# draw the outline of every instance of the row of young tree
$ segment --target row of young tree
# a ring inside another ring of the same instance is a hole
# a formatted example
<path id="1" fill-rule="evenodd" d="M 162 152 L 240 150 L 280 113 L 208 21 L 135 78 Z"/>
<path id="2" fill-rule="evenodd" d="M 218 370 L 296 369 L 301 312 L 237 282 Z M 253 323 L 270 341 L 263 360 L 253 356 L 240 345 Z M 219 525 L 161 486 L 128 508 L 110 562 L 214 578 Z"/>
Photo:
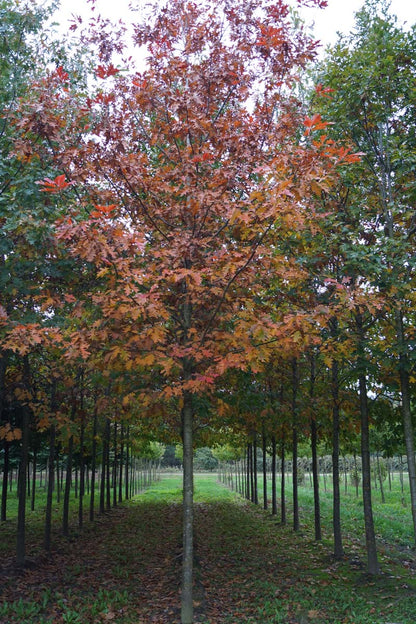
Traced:
<path id="1" fill-rule="evenodd" d="M 51 11 L 6 0 L 0 2 L 5 34 L 1 40 L 0 227 L 0 410 L 4 463 L 9 445 L 20 446 L 20 491 L 26 492 L 27 459 L 40 435 L 55 458 L 55 448 L 86 463 L 102 443 L 101 462 L 110 467 L 108 435 L 115 451 L 111 461 L 120 466 L 127 449 L 154 441 L 183 444 L 184 488 L 182 624 L 192 623 L 193 507 L 193 447 L 211 445 L 228 436 L 246 437 L 264 432 L 274 449 L 289 448 L 296 473 L 299 436 L 309 436 L 314 463 L 319 440 L 332 446 L 335 556 L 341 556 L 339 469 L 340 445 L 359 430 L 369 573 L 378 573 L 371 501 L 370 426 L 387 456 L 392 445 L 406 444 L 414 525 L 416 530 L 416 478 L 411 405 L 414 394 L 414 236 L 415 96 L 416 32 L 399 28 L 385 1 L 367 0 L 357 16 L 355 29 L 314 65 L 317 45 L 285 2 L 217 0 L 207 5 L 177 0 L 147 8 L 143 16 L 133 16 L 131 29 L 96 16 L 86 23 L 76 18 L 70 28 L 77 43 L 48 35 L 45 25 Z M 133 57 L 142 58 L 145 50 L 146 64 L 135 68 Z M 24 524 L 24 505 L 19 513 L 19 532 Z M 321 0 L 302 3 L 324 5 Z"/>

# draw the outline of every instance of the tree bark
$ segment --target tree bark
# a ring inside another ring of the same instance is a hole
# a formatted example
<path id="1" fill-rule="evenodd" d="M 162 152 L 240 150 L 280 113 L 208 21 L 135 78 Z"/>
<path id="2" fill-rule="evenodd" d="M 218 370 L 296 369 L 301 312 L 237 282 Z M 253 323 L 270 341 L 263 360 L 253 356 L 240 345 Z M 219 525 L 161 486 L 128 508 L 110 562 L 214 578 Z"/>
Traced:
<path id="1" fill-rule="evenodd" d="M 2 522 L 6 521 L 7 515 L 7 498 L 9 475 L 9 457 L 10 443 L 5 438 L 3 441 L 3 448 L 4 452 L 3 459 L 2 494 L 1 501 L 1 511 L 0 518 Z M 5 386 L 5 378 L 7 366 L 7 358 L 3 353 L 0 357 L 0 422 L 2 424 L 6 409 Z"/>
<path id="2" fill-rule="evenodd" d="M 22 431 L 21 454 L 20 459 L 18 477 L 18 508 L 17 531 L 16 556 L 16 562 L 18 567 L 24 567 L 25 563 L 26 548 L 25 544 L 26 532 L 26 504 L 27 472 L 29 448 L 30 407 L 25 404 L 22 407 L 22 421 L 21 425 Z M 30 394 L 30 374 L 29 361 L 26 355 L 23 360 L 23 382 L 25 391 Z"/>
<path id="3" fill-rule="evenodd" d="M 311 421 L 311 439 L 312 461 L 313 484 L 314 498 L 314 518 L 315 540 L 319 542 L 322 538 L 321 522 L 320 505 L 319 482 L 318 457 L 317 452 L 317 428 L 314 416 Z"/>
<path id="4" fill-rule="evenodd" d="M 106 462 L 105 460 L 106 468 L 106 480 L 105 478 L 106 486 L 106 506 L 107 510 L 111 510 L 111 492 L 110 469 L 110 457 L 111 435 L 111 426 L 110 419 L 108 416 L 106 419 L 105 435 L 106 441 Z"/>
<path id="5" fill-rule="evenodd" d="M 320 506 L 319 481 L 318 459 L 317 450 L 317 425 L 315 417 L 313 403 L 316 377 L 315 364 L 315 354 L 312 352 L 310 362 L 311 366 L 310 371 L 310 383 L 309 394 L 311 402 L 311 408 L 312 412 L 310 424 L 311 432 L 312 471 L 313 480 L 314 502 L 314 518 L 315 540 L 319 542 L 322 538 Z"/>
<path id="6" fill-rule="evenodd" d="M 416 543 L 416 466 L 415 455 L 414 434 L 411 410 L 411 399 L 409 369 L 409 360 L 407 352 L 407 346 L 404 338 L 403 317 L 401 310 L 396 310 L 396 329 L 399 347 L 399 365 L 401 396 L 401 409 L 407 458 L 412 515 L 414 539 Z"/>
<path id="7" fill-rule="evenodd" d="M 282 434 L 281 449 L 281 524 L 284 525 L 286 524 L 286 507 L 285 484 L 285 444 L 284 433 Z"/>
<path id="8" fill-rule="evenodd" d="M 118 499 L 119 503 L 122 503 L 123 497 L 123 467 L 124 445 L 124 425 L 125 424 L 121 423 L 120 442 L 120 448 L 119 471 L 119 480 Z"/>
<path id="9" fill-rule="evenodd" d="M 79 490 L 78 513 L 78 525 L 81 529 L 83 525 L 83 519 L 84 511 L 83 506 L 85 490 L 85 465 L 84 448 L 85 426 L 83 410 L 83 407 L 81 407 L 80 439 L 80 475 Z"/>
<path id="10" fill-rule="evenodd" d="M 118 473 L 117 448 L 117 424 L 118 423 L 114 422 L 114 428 L 113 439 L 114 449 L 113 472 L 112 480 L 113 492 L 113 507 L 117 507 L 117 500 L 118 484 L 117 477 Z"/>
<path id="11" fill-rule="evenodd" d="M 253 439 L 253 465 L 254 487 L 254 504 L 258 505 L 258 486 L 257 463 L 257 435 L 255 432 Z"/>
<path id="12" fill-rule="evenodd" d="M 263 425 L 262 438 L 262 450 L 263 456 L 262 460 L 263 478 L 263 507 L 266 511 L 268 507 L 267 492 L 267 474 L 266 451 L 266 438 L 265 431 Z"/>
<path id="13" fill-rule="evenodd" d="M 340 444 L 339 440 L 340 432 L 340 416 L 339 393 L 339 377 L 338 362 L 333 358 L 331 369 L 332 410 L 332 416 L 333 420 L 332 427 L 332 470 L 333 492 L 333 521 L 334 543 L 334 555 L 335 559 L 341 559 L 344 554 L 342 541 L 341 520 L 340 501 L 341 503 L 340 492 L 339 453 Z"/>
<path id="14" fill-rule="evenodd" d="M 181 624 L 192 624 L 193 620 L 193 412 L 192 397 L 189 393 L 185 393 L 182 414 L 183 461 L 183 548 L 182 571 L 181 610 Z"/>
<path id="15" fill-rule="evenodd" d="M 107 442 L 106 437 L 106 433 L 104 430 L 103 434 L 102 445 L 102 459 L 101 463 L 100 484 L 100 493 L 99 510 L 100 514 L 104 514 L 105 510 L 105 488 L 106 470 L 107 450 L 106 446 Z"/>
<path id="16" fill-rule="evenodd" d="M 300 526 L 299 519 L 298 486 L 298 469 L 297 465 L 298 459 L 298 447 L 297 398 L 298 374 L 297 363 L 297 359 L 293 357 L 292 364 L 292 442 L 292 471 L 293 479 L 292 477 L 293 501 L 293 530 L 298 531 Z"/>
<path id="17" fill-rule="evenodd" d="M 51 546 L 52 510 L 55 469 L 54 465 L 55 459 L 55 437 L 56 433 L 55 428 L 55 424 L 52 424 L 50 430 L 49 449 L 48 472 L 47 499 L 45 516 L 44 539 L 44 548 L 49 553 Z M 51 402 L 54 410 L 55 405 L 55 401 L 54 397 L 55 391 L 53 388 Z"/>
<path id="18" fill-rule="evenodd" d="M 365 530 L 367 557 L 367 570 L 369 574 L 374 575 L 379 574 L 379 567 L 377 553 L 371 497 L 371 475 L 370 452 L 369 422 L 367 388 L 366 385 L 366 367 L 363 353 L 364 349 L 364 332 L 363 321 L 361 313 L 358 310 L 355 315 L 358 337 L 358 359 L 357 364 L 359 375 L 360 412 L 361 420 L 361 448 L 362 470 L 362 486 Z"/>
<path id="19" fill-rule="evenodd" d="M 32 475 L 32 482 L 31 503 L 31 511 L 35 511 L 36 484 L 36 480 L 37 462 L 37 451 L 36 446 L 33 451 Z"/>
<path id="20" fill-rule="evenodd" d="M 95 397 L 95 401 L 93 417 L 93 431 L 92 446 L 91 469 L 90 499 L 89 512 L 89 519 L 91 522 L 94 520 L 95 506 L 95 488 L 96 470 L 97 448 L 97 422 L 98 418 L 97 409 L 97 397 Z"/>
<path id="21" fill-rule="evenodd" d="M 125 499 L 128 500 L 129 498 L 129 474 L 130 452 L 130 427 L 128 424 L 127 428 L 126 439 L 126 449 L 125 472 Z"/>
<path id="22" fill-rule="evenodd" d="M 277 436 L 273 435 L 271 440 L 272 446 L 272 465 L 271 469 L 272 473 L 272 515 L 277 515 L 277 503 L 276 480 L 276 457 L 277 453 L 276 446 L 276 437 Z"/>
<path id="23" fill-rule="evenodd" d="M 6 521 L 7 517 L 7 496 L 8 490 L 9 468 L 9 455 L 10 443 L 6 440 L 4 440 L 3 443 L 4 454 L 3 459 L 3 471 L 2 490 L 1 513 L 1 520 L 2 522 Z"/>
<path id="24" fill-rule="evenodd" d="M 64 536 L 69 536 L 69 504 L 71 487 L 72 477 L 73 444 L 73 436 L 71 435 L 68 442 L 68 448 L 66 470 L 65 486 L 63 504 L 62 531 Z"/>

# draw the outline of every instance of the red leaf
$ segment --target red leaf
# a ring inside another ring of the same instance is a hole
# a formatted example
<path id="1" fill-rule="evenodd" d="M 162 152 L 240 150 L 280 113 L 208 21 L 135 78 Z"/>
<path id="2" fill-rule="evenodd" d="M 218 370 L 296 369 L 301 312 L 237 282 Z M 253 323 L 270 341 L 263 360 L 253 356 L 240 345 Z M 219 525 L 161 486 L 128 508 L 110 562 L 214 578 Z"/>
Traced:
<path id="1" fill-rule="evenodd" d="M 97 77 L 104 79 L 117 74 L 120 70 L 116 68 L 115 68 L 113 64 L 109 64 L 108 66 L 99 65 L 96 69 L 95 72 Z"/>
<path id="2" fill-rule="evenodd" d="M 45 178 L 40 181 L 35 182 L 43 187 L 40 191 L 52 193 L 57 193 L 64 190 L 70 186 L 74 185 L 76 183 L 73 181 L 69 182 L 65 180 L 65 174 L 61 174 L 53 180 L 49 178 Z"/>

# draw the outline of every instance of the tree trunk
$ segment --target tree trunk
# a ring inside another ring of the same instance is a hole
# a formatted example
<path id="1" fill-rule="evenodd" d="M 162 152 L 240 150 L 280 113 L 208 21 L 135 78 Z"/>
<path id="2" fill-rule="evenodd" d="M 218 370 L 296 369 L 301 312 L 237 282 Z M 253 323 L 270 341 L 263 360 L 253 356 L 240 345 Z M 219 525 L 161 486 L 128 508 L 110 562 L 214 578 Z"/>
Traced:
<path id="1" fill-rule="evenodd" d="M 111 492 L 110 469 L 110 456 L 111 434 L 111 427 L 110 418 L 106 417 L 106 422 L 105 434 L 106 442 L 106 462 L 105 460 L 106 467 L 106 480 L 105 478 L 106 486 L 106 506 L 107 510 L 111 510 Z"/>
<path id="2" fill-rule="evenodd" d="M 250 470 L 250 499 L 254 504 L 255 498 L 255 493 L 254 472 L 253 451 L 253 445 L 251 442 L 249 446 Z"/>
<path id="3" fill-rule="evenodd" d="M 376 460 L 377 462 L 377 470 L 380 488 L 382 503 L 383 505 L 385 502 L 385 498 L 383 482 L 383 476 L 382 476 L 380 460 L 379 453 L 377 452 Z"/>
<path id="4" fill-rule="evenodd" d="M 55 437 L 56 433 L 54 424 L 52 424 L 50 431 L 49 448 L 48 471 L 47 499 L 45 515 L 44 540 L 44 547 L 47 552 L 50 552 L 51 542 L 52 514 L 53 493 L 55 470 L 54 464 L 55 458 Z M 54 402 L 54 388 L 52 391 L 52 411 L 55 407 Z"/>
<path id="5" fill-rule="evenodd" d="M 401 310 L 396 310 L 396 329 L 399 347 L 399 364 L 401 397 L 401 409 L 406 449 L 410 491 L 411 505 L 413 525 L 414 541 L 416 541 L 416 471 L 415 454 L 414 435 L 411 411 L 411 399 L 409 369 L 409 360 L 407 350 L 407 345 L 404 338 L 403 317 Z"/>
<path id="6" fill-rule="evenodd" d="M 192 397 L 189 393 L 185 393 L 182 415 L 183 427 L 182 431 L 183 445 L 183 548 L 182 571 L 181 608 L 181 624 L 192 624 L 193 620 L 193 412 Z"/>
<path id="7" fill-rule="evenodd" d="M 128 500 L 129 498 L 129 473 L 130 451 L 129 441 L 130 433 L 130 427 L 128 424 L 127 428 L 126 441 L 126 450 L 125 473 L 125 499 Z"/>
<path id="8" fill-rule="evenodd" d="M 107 450 L 106 446 L 107 444 L 105 432 L 104 433 L 102 443 L 102 459 L 101 463 L 100 484 L 100 495 L 99 508 L 100 514 L 104 514 L 105 510 L 105 488 L 106 470 Z"/>
<path id="9" fill-rule="evenodd" d="M 311 408 L 312 412 L 310 424 L 311 432 L 312 471 L 313 480 L 314 502 L 314 518 L 315 540 L 318 541 L 322 540 L 320 506 L 319 481 L 318 461 L 317 450 L 317 425 L 314 413 L 314 408 L 313 403 L 316 377 L 315 364 L 315 354 L 312 352 L 310 363 L 310 380 L 309 395 L 311 403 Z"/>
<path id="10" fill-rule="evenodd" d="M 7 496 L 9 481 L 9 457 L 10 443 L 4 438 L 3 443 L 4 454 L 3 457 L 3 468 L 2 487 L 1 510 L 0 518 L 2 522 L 6 521 L 7 513 Z M 6 356 L 2 354 L 0 357 L 0 424 L 2 423 L 4 418 L 6 405 L 5 390 L 5 378 L 7 366 L 7 360 Z"/>
<path id="11" fill-rule="evenodd" d="M 263 507 L 266 511 L 268 506 L 267 493 L 267 474 L 266 451 L 266 438 L 265 431 L 263 425 L 262 438 L 262 450 L 263 456 L 262 460 L 263 476 Z"/>
<path id="12" fill-rule="evenodd" d="M 311 439 L 312 461 L 313 484 L 314 498 L 314 518 L 315 538 L 316 542 L 322 540 L 321 522 L 320 505 L 319 482 L 318 457 L 317 454 L 317 427 L 315 418 L 312 418 L 311 423 Z"/>
<path id="13" fill-rule="evenodd" d="M 97 422 L 98 418 L 97 409 L 97 397 L 95 401 L 93 417 L 93 431 L 92 446 L 91 469 L 90 499 L 89 514 L 89 519 L 91 522 L 94 520 L 95 506 L 95 488 L 96 470 L 97 448 Z"/>
<path id="14" fill-rule="evenodd" d="M 69 506 L 72 476 L 73 445 L 73 436 L 71 435 L 69 439 L 68 446 L 67 461 L 66 470 L 65 487 L 63 505 L 62 530 L 64 536 L 69 536 Z"/>
<path id="15" fill-rule="evenodd" d="M 21 452 L 18 477 L 18 508 L 17 531 L 16 562 L 18 567 L 23 567 L 25 563 L 25 548 L 26 528 L 25 524 L 26 514 L 26 496 L 27 482 L 26 484 L 28 462 L 29 444 L 30 409 L 28 405 L 22 405 L 22 431 Z M 26 355 L 23 361 L 23 382 L 26 392 L 30 393 L 30 374 L 29 361 Z"/>
<path id="16" fill-rule="evenodd" d="M 113 472 L 112 480 L 113 492 L 113 507 L 117 506 L 118 481 L 117 478 L 118 473 L 117 448 L 117 424 L 118 423 L 114 422 L 114 430 L 113 439 L 114 449 Z"/>
<path id="17" fill-rule="evenodd" d="M 258 504 L 258 485 L 257 462 L 257 435 L 255 432 L 253 439 L 253 464 L 254 486 L 254 502 L 257 506 Z"/>
<path id="18" fill-rule="evenodd" d="M 338 363 L 335 359 L 332 361 L 331 374 L 332 403 L 333 401 L 332 410 L 333 423 L 332 432 L 332 469 L 333 491 L 333 521 L 334 543 L 334 555 L 335 559 L 341 559 L 344 553 L 342 541 L 340 504 L 341 500 L 340 495 L 339 453 L 340 418 L 339 399 L 339 380 Z"/>
<path id="19" fill-rule="evenodd" d="M 293 358 L 292 363 L 292 477 L 293 499 L 293 530 L 298 531 L 300 526 L 299 521 L 298 485 L 298 469 L 297 465 L 298 459 L 298 452 L 297 407 L 297 395 L 298 377 L 297 362 L 296 358 Z"/>
<path id="20" fill-rule="evenodd" d="M 1 520 L 2 522 L 6 521 L 7 517 L 7 495 L 8 491 L 9 469 L 9 452 L 10 444 L 7 440 L 3 440 L 3 445 L 4 452 L 3 459 L 3 469 L 2 490 L 1 513 Z"/>
<path id="21" fill-rule="evenodd" d="M 60 475 L 59 454 L 59 449 L 57 453 L 56 464 L 56 500 L 59 505 L 60 502 L 61 487 L 60 482 Z"/>
<path id="22" fill-rule="evenodd" d="M 361 420 L 361 447 L 362 469 L 362 484 L 365 530 L 368 570 L 368 573 L 374 575 L 379 574 L 379 568 L 377 554 L 371 496 L 371 476 L 370 453 L 369 422 L 367 389 L 366 384 L 366 368 L 364 356 L 364 330 L 362 316 L 360 312 L 356 312 L 355 317 L 359 342 L 358 347 L 359 354 L 357 364 L 359 375 L 360 412 Z"/>
<path id="23" fill-rule="evenodd" d="M 122 503 L 123 497 L 122 492 L 123 494 L 123 467 L 124 445 L 124 425 L 125 424 L 121 423 L 120 442 L 120 447 L 119 470 L 119 482 L 118 499 L 119 503 Z"/>
<path id="24" fill-rule="evenodd" d="M 272 480 L 272 515 L 277 515 L 277 503 L 276 480 L 276 457 L 277 453 L 276 448 L 276 437 L 277 436 L 273 435 L 271 440 L 272 444 L 272 465 L 271 469 L 272 475 L 271 474 Z"/>
<path id="25" fill-rule="evenodd" d="M 81 406 L 80 440 L 80 477 L 79 490 L 78 513 L 78 525 L 81 529 L 83 525 L 83 518 L 84 512 L 83 505 L 85 490 L 85 466 L 84 447 L 84 443 L 85 425 L 84 418 L 83 409 Z"/>
<path id="26" fill-rule="evenodd" d="M 284 525 L 286 524 L 286 508 L 285 485 L 285 443 L 284 434 L 282 434 L 281 449 L 281 524 Z"/>
<path id="27" fill-rule="evenodd" d="M 35 511 L 35 506 L 36 486 L 36 482 L 37 460 L 37 450 L 35 447 L 33 453 L 32 475 L 32 484 L 31 507 L 31 511 Z"/>

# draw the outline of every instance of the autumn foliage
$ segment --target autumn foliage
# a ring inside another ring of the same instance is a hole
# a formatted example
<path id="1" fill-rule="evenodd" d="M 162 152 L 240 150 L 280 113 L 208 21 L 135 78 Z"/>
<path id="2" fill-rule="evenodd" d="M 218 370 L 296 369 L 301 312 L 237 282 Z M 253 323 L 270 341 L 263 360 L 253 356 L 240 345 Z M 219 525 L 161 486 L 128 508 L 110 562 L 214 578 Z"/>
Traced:
<path id="1" fill-rule="evenodd" d="M 298 355 L 304 346 L 316 343 L 318 322 L 322 325 L 329 311 L 308 289 L 309 274 L 297 257 L 308 251 L 325 215 L 316 199 L 331 189 L 339 167 L 357 159 L 347 148 L 339 148 L 327 134 L 327 124 L 318 113 L 309 118 L 296 94 L 300 73 L 314 57 L 316 44 L 292 24 L 289 7 L 281 0 L 274 3 L 218 1 L 206 4 L 173 0 L 164 7 L 150 7 L 142 22 L 133 23 L 132 47 L 146 53 L 144 66 L 135 69 L 126 33 L 121 40 L 102 18 L 93 19 L 81 39 L 97 52 L 88 92 L 78 88 L 69 68 L 60 66 L 38 79 L 16 109 L 14 155 L 23 165 L 41 161 L 48 173 L 36 181 L 41 199 L 48 206 L 55 202 L 57 218 L 51 232 L 49 261 L 61 268 L 61 281 L 46 280 L 35 304 L 43 313 L 39 322 L 25 326 L 26 341 L 17 338 L 23 327 L 3 318 L 3 347 L 23 357 L 34 344 L 59 358 L 59 366 L 75 366 L 74 370 L 100 371 L 102 380 L 119 395 L 121 408 L 154 435 L 181 434 L 192 454 L 192 429 L 210 421 L 210 408 L 201 409 L 201 398 L 214 400 L 228 371 L 260 372 L 276 354 Z M 319 94 L 328 98 L 329 90 L 319 86 Z M 325 5 L 318 1 L 303 4 Z"/>

